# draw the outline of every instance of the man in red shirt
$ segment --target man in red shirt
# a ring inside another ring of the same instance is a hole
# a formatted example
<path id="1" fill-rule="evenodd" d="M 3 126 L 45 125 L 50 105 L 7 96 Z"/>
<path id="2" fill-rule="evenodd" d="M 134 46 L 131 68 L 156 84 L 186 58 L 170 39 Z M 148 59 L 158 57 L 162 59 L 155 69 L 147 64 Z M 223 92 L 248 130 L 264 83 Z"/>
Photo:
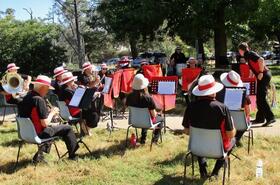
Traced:
<path id="1" fill-rule="evenodd" d="M 257 110 L 256 119 L 252 122 L 255 123 L 263 123 L 266 119 L 266 123 L 262 126 L 267 126 L 275 122 L 275 117 L 266 99 L 267 93 L 267 89 L 269 85 L 271 78 L 271 73 L 267 66 L 266 67 L 265 62 L 263 58 L 261 57 L 256 53 L 252 51 L 250 51 L 247 43 L 241 43 L 238 47 L 240 55 L 244 57 L 247 61 L 250 68 L 256 77 L 257 79 L 257 91 L 256 100 L 257 106 L 258 112 Z"/>
<path id="2" fill-rule="evenodd" d="M 34 125 L 37 135 L 42 139 L 48 138 L 56 136 L 62 137 L 65 143 L 68 150 L 70 160 L 77 160 L 75 153 L 79 146 L 78 146 L 75 135 L 70 125 L 48 126 L 52 120 L 53 116 L 59 113 L 59 108 L 52 108 L 49 113 L 46 102 L 43 98 L 48 93 L 49 89 L 55 89 L 51 85 L 51 79 L 48 77 L 43 75 L 39 75 L 35 82 L 31 82 L 34 84 L 34 89 L 25 96 L 18 106 L 19 116 L 22 117 L 31 119 Z M 44 145 L 38 149 L 38 151 L 33 158 L 34 162 L 39 162 L 43 160 L 43 152 L 48 152 L 48 146 Z"/>
<path id="3" fill-rule="evenodd" d="M 236 131 L 233 124 L 228 108 L 222 103 L 221 103 L 215 99 L 216 93 L 223 89 L 223 85 L 215 81 L 214 77 L 211 75 L 204 75 L 198 79 L 198 84 L 192 91 L 193 94 L 199 98 L 195 101 L 190 103 L 185 112 L 182 125 L 184 126 L 185 132 L 187 134 L 189 134 L 189 125 L 199 128 L 212 129 L 220 129 L 222 134 L 224 148 L 226 151 L 230 151 L 235 143 L 233 138 L 234 138 Z M 198 161 L 199 165 L 201 178 L 207 178 L 207 164 L 205 158 L 198 157 Z M 225 161 L 222 159 L 218 159 L 212 172 L 211 176 L 217 178 L 219 170 L 223 165 Z"/>

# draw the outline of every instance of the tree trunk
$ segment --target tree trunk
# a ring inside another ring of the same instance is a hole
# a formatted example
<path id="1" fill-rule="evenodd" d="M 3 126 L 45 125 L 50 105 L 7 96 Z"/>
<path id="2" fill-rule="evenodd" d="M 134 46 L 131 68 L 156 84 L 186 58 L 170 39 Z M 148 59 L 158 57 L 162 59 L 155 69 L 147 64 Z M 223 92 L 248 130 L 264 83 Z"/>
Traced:
<path id="1" fill-rule="evenodd" d="M 129 42 L 131 50 L 131 55 L 133 58 L 134 59 L 138 56 L 138 52 L 136 44 L 137 46 L 137 44 L 136 40 L 133 38 L 129 38 Z"/>
<path id="2" fill-rule="evenodd" d="M 84 62 L 84 56 L 81 46 L 81 35 L 79 29 L 79 24 L 78 15 L 77 4 L 76 0 L 73 1 L 74 5 L 74 11 L 75 15 L 74 13 L 75 18 L 76 34 L 77 43 L 78 57 L 79 62 L 79 66 L 81 69 Z"/>
<path id="3" fill-rule="evenodd" d="M 225 25 L 225 10 L 224 6 L 221 6 L 217 8 L 216 15 L 216 25 L 214 31 L 214 35 L 215 53 L 215 67 L 222 68 L 227 68 L 225 67 L 229 64 L 228 63 L 226 55 L 227 49 L 227 45 Z"/>
<path id="4" fill-rule="evenodd" d="M 198 59 L 202 59 L 203 63 L 205 60 L 205 55 L 204 50 L 203 41 L 200 37 L 198 40 L 198 50 L 197 57 Z"/>

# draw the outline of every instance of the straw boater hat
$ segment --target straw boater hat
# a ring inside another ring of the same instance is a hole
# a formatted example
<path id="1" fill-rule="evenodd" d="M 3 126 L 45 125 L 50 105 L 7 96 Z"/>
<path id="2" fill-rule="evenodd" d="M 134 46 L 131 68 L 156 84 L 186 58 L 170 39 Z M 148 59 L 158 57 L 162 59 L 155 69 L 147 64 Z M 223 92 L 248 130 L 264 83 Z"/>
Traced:
<path id="1" fill-rule="evenodd" d="M 44 75 L 38 75 L 35 81 L 31 82 L 33 84 L 38 84 L 48 86 L 50 90 L 51 89 L 54 90 L 54 87 L 51 86 L 51 78 L 48 77 Z"/>
<path id="2" fill-rule="evenodd" d="M 200 77 L 198 81 L 198 85 L 193 89 L 192 93 L 196 96 L 207 96 L 218 92 L 223 89 L 223 85 L 220 83 L 216 82 L 213 76 L 211 75 L 205 75 L 201 77 Z"/>
<path id="3" fill-rule="evenodd" d="M 86 69 L 91 68 L 94 66 L 89 62 L 85 62 L 82 66 L 82 71 L 83 73 Z"/>
<path id="4" fill-rule="evenodd" d="M 73 80 L 76 81 L 77 80 L 77 76 L 73 76 L 72 72 L 67 72 L 62 75 L 62 80 L 60 84 L 61 85 L 63 85 Z"/>
<path id="5" fill-rule="evenodd" d="M 54 78 L 68 71 L 66 70 L 65 70 L 63 66 L 62 66 L 55 68 L 53 72 L 54 72 L 54 77 L 53 75 Z"/>
<path id="6" fill-rule="evenodd" d="M 223 84 L 227 87 L 243 87 L 243 83 L 241 79 L 239 74 L 232 70 L 233 71 L 229 71 L 231 72 L 221 74 L 220 79 Z"/>
<path id="7" fill-rule="evenodd" d="M 7 65 L 7 71 L 9 71 L 15 69 L 20 69 L 20 67 L 17 67 L 15 63 L 11 63 Z"/>
<path id="8" fill-rule="evenodd" d="M 141 90 L 147 87 L 149 83 L 148 79 L 146 78 L 141 74 L 137 74 L 134 78 L 133 80 L 132 87 L 134 90 Z"/>

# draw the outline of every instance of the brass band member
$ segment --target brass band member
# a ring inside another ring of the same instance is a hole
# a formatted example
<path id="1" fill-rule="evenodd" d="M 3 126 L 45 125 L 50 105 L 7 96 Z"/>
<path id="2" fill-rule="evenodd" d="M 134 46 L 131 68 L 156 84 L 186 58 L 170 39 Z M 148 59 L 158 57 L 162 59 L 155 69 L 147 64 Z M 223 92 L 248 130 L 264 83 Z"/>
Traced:
<path id="1" fill-rule="evenodd" d="M 50 89 L 55 89 L 51 85 L 51 79 L 48 77 L 43 75 L 39 75 L 35 82 L 31 82 L 34 84 L 34 89 L 30 92 L 24 97 L 22 102 L 19 103 L 18 109 L 20 117 L 30 118 L 34 125 L 36 132 L 41 139 L 44 139 L 56 136 L 62 137 L 67 147 L 69 154 L 69 160 L 77 160 L 75 153 L 78 148 L 79 147 L 77 143 L 76 138 L 72 129 L 69 125 L 48 126 L 53 116 L 59 113 L 59 108 L 54 108 L 49 112 L 44 98 Z M 39 162 L 43 160 L 43 152 L 48 152 L 48 146 L 44 145 L 44 146 L 40 148 L 33 158 L 34 162 Z"/>
<path id="2" fill-rule="evenodd" d="M 100 76 L 98 75 L 98 71 L 99 71 L 96 67 L 89 62 L 85 62 L 82 67 L 82 76 L 81 74 L 78 78 L 79 85 L 82 85 L 91 88 L 99 86 L 100 82 Z"/>
<path id="3" fill-rule="evenodd" d="M 23 96 L 29 91 L 29 87 L 31 80 L 31 76 L 20 74 L 20 75 L 24 81 L 23 80 L 23 84 L 22 91 L 17 93 L 18 94 L 10 94 L 10 93 L 5 91 L 2 86 L 0 86 L 0 90 L 5 96 L 7 103 L 13 104 L 17 104 L 21 101 Z M 11 63 L 7 65 L 7 68 L 6 73 L 18 73 L 18 69 L 20 69 L 21 68 L 15 65 L 17 64 L 13 63 Z"/>
<path id="4" fill-rule="evenodd" d="M 63 75 L 66 71 L 67 72 L 67 70 L 65 70 L 63 66 L 61 66 L 54 69 L 54 76 L 52 77 L 56 78 L 52 81 L 52 86 L 56 89 L 52 92 L 54 92 L 54 94 L 59 95 L 60 91 L 60 84 L 62 81 L 62 73 Z"/>
<path id="5" fill-rule="evenodd" d="M 68 106 L 74 94 L 77 87 L 79 87 L 74 83 L 77 79 L 76 75 L 75 77 L 71 72 L 67 72 L 62 75 L 62 82 L 60 83 L 61 87 L 61 92 L 59 98 L 60 101 L 65 101 L 65 102 Z M 86 125 L 85 125 L 83 120 L 81 123 L 81 133 L 84 134 L 90 135 L 90 131 L 89 133 L 90 128 L 92 128 L 96 127 L 98 122 L 99 122 L 99 115 L 94 105 L 94 103 L 92 103 L 92 105 L 90 109 L 84 110 L 82 112 L 82 118 L 85 119 Z M 81 112 L 79 108 L 77 108 L 69 107 L 69 109 L 71 116 L 76 117 L 80 117 Z M 96 92 L 94 96 L 98 96 L 100 95 Z"/>

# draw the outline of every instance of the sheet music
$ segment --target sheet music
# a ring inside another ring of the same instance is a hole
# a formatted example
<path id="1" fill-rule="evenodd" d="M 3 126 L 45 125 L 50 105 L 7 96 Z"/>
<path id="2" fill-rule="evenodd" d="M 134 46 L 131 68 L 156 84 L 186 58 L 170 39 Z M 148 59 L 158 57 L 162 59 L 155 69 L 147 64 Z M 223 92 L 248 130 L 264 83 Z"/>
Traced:
<path id="1" fill-rule="evenodd" d="M 250 83 L 243 83 L 243 85 L 246 89 L 246 95 L 250 95 Z"/>
<path id="2" fill-rule="evenodd" d="M 69 104 L 69 106 L 78 107 L 79 107 L 79 105 L 84 94 L 86 90 L 87 89 L 81 88 L 77 88 Z"/>
<path id="3" fill-rule="evenodd" d="M 111 86 L 112 80 L 113 79 L 109 77 L 105 77 L 105 83 L 102 93 L 109 93 L 110 88 Z"/>
<path id="4" fill-rule="evenodd" d="M 175 82 L 173 81 L 159 81 L 158 86 L 158 94 L 168 95 L 169 94 L 175 94 Z"/>
<path id="5" fill-rule="evenodd" d="M 226 88 L 225 94 L 224 103 L 229 109 L 230 110 L 240 110 L 242 105 L 243 91 L 243 89 L 228 89 Z"/>

